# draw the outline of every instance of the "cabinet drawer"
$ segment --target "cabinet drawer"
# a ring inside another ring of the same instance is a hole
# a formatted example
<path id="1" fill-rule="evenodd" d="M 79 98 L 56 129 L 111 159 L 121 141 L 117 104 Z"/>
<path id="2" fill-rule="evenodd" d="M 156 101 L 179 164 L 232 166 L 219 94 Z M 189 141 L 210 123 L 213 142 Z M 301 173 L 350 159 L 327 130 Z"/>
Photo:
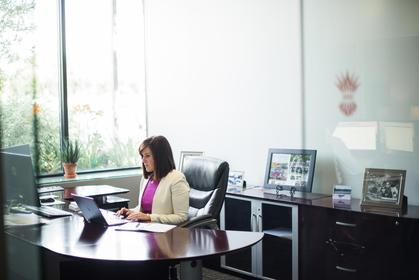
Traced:
<path id="1" fill-rule="evenodd" d="M 315 274 L 324 279 L 400 279 L 402 247 L 401 241 L 403 221 L 394 217 L 319 207 L 303 207 L 301 214 L 301 240 L 302 271 L 303 279 L 310 279 L 310 275 Z"/>

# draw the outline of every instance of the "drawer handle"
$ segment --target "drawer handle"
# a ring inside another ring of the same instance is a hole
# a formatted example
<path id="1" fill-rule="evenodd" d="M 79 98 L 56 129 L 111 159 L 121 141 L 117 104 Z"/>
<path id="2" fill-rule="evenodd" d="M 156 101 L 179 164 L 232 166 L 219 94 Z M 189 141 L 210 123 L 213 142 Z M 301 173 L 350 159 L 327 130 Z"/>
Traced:
<path id="1" fill-rule="evenodd" d="M 258 219 L 256 214 L 254 213 L 253 212 L 252 216 L 254 219 L 253 228 L 252 226 L 252 231 L 259 231 L 258 228 Z"/>
<path id="2" fill-rule="evenodd" d="M 356 224 L 350 223 L 348 223 L 336 221 L 336 225 L 344 226 L 349 227 L 356 227 Z"/>
<path id="3" fill-rule="evenodd" d="M 357 272 L 357 269 L 343 267 L 341 266 L 336 266 L 336 269 L 339 270 L 343 271 L 348 272 L 354 273 Z"/>

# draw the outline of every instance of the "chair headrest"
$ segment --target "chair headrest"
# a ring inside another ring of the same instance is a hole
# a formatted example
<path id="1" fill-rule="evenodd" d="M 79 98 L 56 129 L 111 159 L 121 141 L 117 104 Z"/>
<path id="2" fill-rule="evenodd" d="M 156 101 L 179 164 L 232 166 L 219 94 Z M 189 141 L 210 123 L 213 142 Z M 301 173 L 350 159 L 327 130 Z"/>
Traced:
<path id="1" fill-rule="evenodd" d="M 210 157 L 202 156 L 191 156 L 185 158 L 183 162 L 183 172 L 191 188 L 192 188 L 204 191 L 210 191 L 215 189 L 220 186 L 218 186 L 222 177 L 228 176 L 229 166 L 227 162 L 222 160 Z"/>

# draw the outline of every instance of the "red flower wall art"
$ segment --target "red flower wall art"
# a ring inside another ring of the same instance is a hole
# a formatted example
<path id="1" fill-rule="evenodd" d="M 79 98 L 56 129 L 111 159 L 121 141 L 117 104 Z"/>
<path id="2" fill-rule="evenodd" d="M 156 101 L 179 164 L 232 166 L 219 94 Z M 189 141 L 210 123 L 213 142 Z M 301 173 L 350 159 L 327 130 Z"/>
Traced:
<path id="1" fill-rule="evenodd" d="M 349 74 L 347 71 L 346 73 L 337 78 L 337 82 L 336 85 L 339 90 L 342 94 L 343 100 L 339 105 L 339 109 L 340 109 L 342 113 L 348 116 L 352 115 L 356 110 L 357 106 L 353 98 L 354 93 L 355 93 L 359 86 L 358 79 L 354 74 Z"/>

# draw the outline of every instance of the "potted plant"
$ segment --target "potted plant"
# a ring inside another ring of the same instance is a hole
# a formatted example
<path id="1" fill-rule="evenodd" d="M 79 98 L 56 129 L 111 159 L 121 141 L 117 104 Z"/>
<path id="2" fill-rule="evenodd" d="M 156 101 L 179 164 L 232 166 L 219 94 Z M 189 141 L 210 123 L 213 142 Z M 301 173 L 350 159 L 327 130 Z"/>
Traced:
<path id="1" fill-rule="evenodd" d="M 74 178 L 78 175 L 76 173 L 77 163 L 78 159 L 79 161 L 80 153 L 80 145 L 78 141 L 77 140 L 73 141 L 72 141 L 67 138 L 63 140 L 63 147 L 61 155 L 61 159 L 63 164 L 64 172 L 64 177 L 67 178 Z"/>

